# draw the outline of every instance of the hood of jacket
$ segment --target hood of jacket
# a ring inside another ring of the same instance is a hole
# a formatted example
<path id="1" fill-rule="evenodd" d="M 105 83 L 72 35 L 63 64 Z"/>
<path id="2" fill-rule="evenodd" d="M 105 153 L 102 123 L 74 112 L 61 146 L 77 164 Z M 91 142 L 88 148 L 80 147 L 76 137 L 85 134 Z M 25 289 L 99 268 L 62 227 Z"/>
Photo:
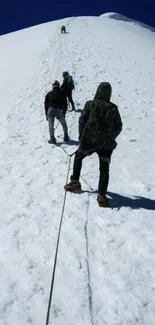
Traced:
<path id="1" fill-rule="evenodd" d="M 96 93 L 94 97 L 94 100 L 99 100 L 101 99 L 107 102 L 109 102 L 111 98 L 112 91 L 112 87 L 111 87 L 110 83 L 106 82 L 102 82 L 98 87 Z"/>

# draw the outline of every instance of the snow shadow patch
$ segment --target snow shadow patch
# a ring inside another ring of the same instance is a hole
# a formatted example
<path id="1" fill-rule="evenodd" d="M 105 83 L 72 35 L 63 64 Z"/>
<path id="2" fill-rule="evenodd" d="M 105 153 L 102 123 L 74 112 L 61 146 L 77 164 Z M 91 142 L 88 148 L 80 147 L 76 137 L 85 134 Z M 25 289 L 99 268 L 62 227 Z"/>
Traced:
<path id="1" fill-rule="evenodd" d="M 76 109 L 76 112 L 81 113 L 83 110 L 84 109 Z"/>
<path id="2" fill-rule="evenodd" d="M 66 143 L 69 145 L 74 145 L 78 146 L 79 145 L 79 141 L 75 140 L 70 140 Z"/>
<path id="3" fill-rule="evenodd" d="M 75 140 L 71 140 L 73 139 L 70 140 L 66 142 L 62 142 L 64 141 L 60 142 L 62 141 L 56 143 L 57 146 L 65 145 L 69 146 L 67 145 L 72 146 L 76 146 L 74 145 L 78 146 L 79 145 L 79 141 Z"/>
<path id="4" fill-rule="evenodd" d="M 147 198 L 138 196 L 130 197 L 125 196 L 115 193 L 111 192 L 107 192 L 107 195 L 109 199 L 111 208 L 115 208 L 128 207 L 132 209 L 140 209 L 142 208 L 148 210 L 155 210 L 155 200 L 154 200 Z M 81 193 L 98 194 L 98 191 L 96 190 L 82 190 Z"/>
<path id="5" fill-rule="evenodd" d="M 142 208 L 148 210 L 155 210 L 155 200 L 154 200 L 147 198 L 139 196 L 131 197 L 124 196 L 116 193 L 110 192 L 108 192 L 108 195 L 111 197 L 110 202 L 111 207 L 115 208 L 115 207 L 119 208 L 124 207 L 129 207 L 132 209 L 138 209 Z"/>

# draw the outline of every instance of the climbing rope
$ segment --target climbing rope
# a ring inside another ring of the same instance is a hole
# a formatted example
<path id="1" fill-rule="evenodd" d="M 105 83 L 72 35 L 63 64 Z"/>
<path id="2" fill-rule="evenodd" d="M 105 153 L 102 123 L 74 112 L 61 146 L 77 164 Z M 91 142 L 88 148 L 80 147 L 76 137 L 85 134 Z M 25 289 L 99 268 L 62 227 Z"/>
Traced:
<path id="1" fill-rule="evenodd" d="M 65 192 L 62 209 L 60 221 L 58 233 L 56 248 L 54 262 L 52 277 L 51 284 L 49 299 L 47 312 L 46 319 L 46 323 L 44 324 L 48 325 L 49 324 L 49 320 L 50 314 L 51 306 L 53 295 L 54 283 L 56 270 L 58 254 L 59 245 L 61 233 L 62 223 L 64 214 L 66 199 L 67 192 L 65 189 Z M 72 156 L 76 153 L 74 151 L 72 154 L 68 154 L 66 150 L 65 149 L 61 147 L 63 151 L 67 154 L 69 158 L 69 162 L 68 167 L 66 179 L 66 185 L 68 182 L 69 175 L 71 160 Z"/>
<path id="2" fill-rule="evenodd" d="M 58 256 L 58 252 L 60 240 L 62 225 L 64 213 L 66 200 L 67 193 L 66 189 L 65 192 L 62 209 L 60 221 L 58 233 L 56 248 L 54 260 L 53 272 L 52 275 L 50 292 L 48 306 L 46 318 L 46 322 L 45 325 L 49 325 L 49 322 L 51 307 L 53 295 L 54 285 L 56 269 Z M 64 148 L 60 146 L 61 148 L 64 152 L 69 158 L 68 168 L 67 173 L 66 180 L 66 184 L 68 183 L 70 167 L 71 163 L 71 159 L 72 157 L 76 152 L 76 151 L 71 154 L 68 153 Z M 81 177 L 85 183 L 90 189 L 90 194 L 93 190 L 92 187 L 88 184 L 82 176 Z M 89 289 L 90 291 L 90 288 Z M 91 303 L 90 304 L 91 306 Z"/>

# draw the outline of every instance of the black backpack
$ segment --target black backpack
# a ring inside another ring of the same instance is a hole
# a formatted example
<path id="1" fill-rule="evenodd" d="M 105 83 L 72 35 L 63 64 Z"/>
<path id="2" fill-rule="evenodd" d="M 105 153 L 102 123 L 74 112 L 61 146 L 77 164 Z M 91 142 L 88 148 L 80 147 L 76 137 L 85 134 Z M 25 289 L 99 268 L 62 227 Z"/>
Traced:
<path id="1" fill-rule="evenodd" d="M 72 76 L 69 75 L 68 78 L 68 85 L 70 90 L 76 89 L 75 88 L 74 81 Z"/>

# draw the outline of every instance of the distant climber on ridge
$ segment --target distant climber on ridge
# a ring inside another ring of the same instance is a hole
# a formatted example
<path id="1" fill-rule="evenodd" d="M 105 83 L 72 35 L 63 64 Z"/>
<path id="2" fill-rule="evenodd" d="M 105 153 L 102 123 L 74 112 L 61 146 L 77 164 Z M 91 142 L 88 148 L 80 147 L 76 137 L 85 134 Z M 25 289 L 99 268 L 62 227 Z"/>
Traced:
<path id="1" fill-rule="evenodd" d="M 71 177 L 71 182 L 65 185 L 65 190 L 72 192 L 81 191 L 81 185 L 79 181 L 82 164 L 82 160 L 93 153 L 97 153 L 99 158 L 99 166 L 100 172 L 98 188 L 98 194 L 97 199 L 99 206 L 105 207 L 109 207 L 108 199 L 106 195 L 108 186 L 109 178 L 109 166 L 113 150 L 116 148 L 117 144 L 115 140 L 121 132 L 122 128 L 122 123 L 120 115 L 117 106 L 110 101 L 112 90 L 111 85 L 107 82 L 102 82 L 98 87 L 94 99 L 86 102 L 84 109 L 79 119 L 79 137 L 80 145 L 78 149 L 75 154 L 74 164 L 73 169 L 73 173 Z"/>
<path id="2" fill-rule="evenodd" d="M 66 102 L 66 98 L 61 90 L 59 81 L 56 80 L 53 84 L 53 88 L 52 91 L 48 92 L 46 96 L 45 97 L 45 114 L 49 124 L 49 129 L 50 139 L 47 143 L 54 144 L 56 143 L 56 140 L 54 134 L 54 124 L 55 118 L 57 118 L 61 124 L 64 132 L 64 142 L 65 142 L 69 141 L 68 132 L 68 130 L 65 118 L 63 112 L 64 106 L 65 108 L 67 104 Z"/>
<path id="3" fill-rule="evenodd" d="M 66 33 L 66 28 L 63 24 L 61 27 L 61 34 Z"/>
<path id="4" fill-rule="evenodd" d="M 71 75 L 66 71 L 64 71 L 62 75 L 63 75 L 63 84 L 62 82 L 61 88 L 64 94 L 68 99 L 72 106 L 72 110 L 76 111 L 75 110 L 75 107 L 74 102 L 72 97 L 72 93 L 73 89 L 75 89 L 74 81 Z M 67 113 L 65 112 L 64 112 L 65 114 Z M 67 111 L 67 106 L 66 109 Z"/>

